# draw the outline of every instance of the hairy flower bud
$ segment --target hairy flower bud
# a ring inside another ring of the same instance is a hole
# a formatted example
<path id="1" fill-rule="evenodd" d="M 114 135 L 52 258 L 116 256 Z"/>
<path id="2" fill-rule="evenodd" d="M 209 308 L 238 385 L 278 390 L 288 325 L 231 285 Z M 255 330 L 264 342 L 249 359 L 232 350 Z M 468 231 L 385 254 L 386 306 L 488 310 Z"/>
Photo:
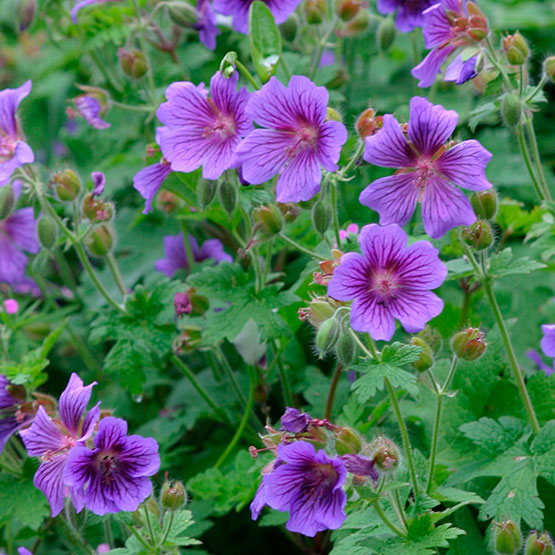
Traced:
<path id="1" fill-rule="evenodd" d="M 112 204 L 104 201 L 97 198 L 94 193 L 89 193 L 83 198 L 82 213 L 92 222 L 103 222 L 111 220 L 113 216 L 114 209 Z"/>
<path id="2" fill-rule="evenodd" d="M 522 114 L 522 100 L 514 93 L 507 93 L 502 100 L 501 109 L 501 114 L 505 123 L 510 127 L 515 127 L 521 122 Z"/>
<path id="3" fill-rule="evenodd" d="M 317 24 L 322 23 L 325 17 L 327 11 L 326 0 L 305 0 L 304 7 L 304 11 L 306 19 L 309 24 Z"/>
<path id="4" fill-rule="evenodd" d="M 330 318 L 324 321 L 320 326 L 316 335 L 316 345 L 320 358 L 322 358 L 329 351 L 334 348 L 339 338 L 340 332 L 340 323 L 334 318 Z"/>
<path id="5" fill-rule="evenodd" d="M 422 331 L 417 334 L 417 337 L 423 339 L 432 350 L 434 354 L 438 353 L 441 348 L 443 342 L 441 334 L 435 329 L 428 325 L 427 324 Z"/>
<path id="6" fill-rule="evenodd" d="M 254 217 L 255 221 L 259 222 L 264 230 L 269 236 L 273 236 L 279 234 L 283 227 L 284 222 L 283 220 L 283 216 L 279 208 L 274 204 L 262 206 L 257 208 L 254 213 Z"/>
<path id="7" fill-rule="evenodd" d="M 335 346 L 335 350 L 337 357 L 344 367 L 348 367 L 350 365 L 355 361 L 357 354 L 357 347 L 355 341 L 352 336 L 348 331 L 344 330 L 340 335 L 338 340 Z"/>
<path id="8" fill-rule="evenodd" d="M 213 199 L 215 195 L 216 191 L 216 182 L 212 180 L 200 179 L 200 180 L 197 186 L 197 197 L 200 209 L 204 211 L 209 205 Z"/>
<path id="9" fill-rule="evenodd" d="M 485 15 L 474 2 L 468 2 L 466 6 L 469 15 L 468 19 L 467 30 L 468 35 L 475 41 L 482 41 L 489 33 L 488 21 Z"/>
<path id="10" fill-rule="evenodd" d="M 369 108 L 361 113 L 356 122 L 356 129 L 360 137 L 363 139 L 376 133 L 382 128 L 383 124 L 383 116 L 375 116 L 375 109 Z"/>
<path id="11" fill-rule="evenodd" d="M 312 222 L 314 227 L 319 234 L 323 235 L 329 227 L 332 221 L 333 216 L 331 206 L 327 203 L 321 200 L 319 200 L 313 205 L 311 214 L 312 218 Z"/>
<path id="12" fill-rule="evenodd" d="M 553 540 L 547 532 L 540 533 L 536 531 L 532 531 L 526 542 L 525 551 L 525 555 L 554 555 L 554 547 Z"/>
<path id="13" fill-rule="evenodd" d="M 56 223 L 51 217 L 47 216 L 43 216 L 39 221 L 37 227 L 37 231 L 40 242 L 46 249 L 50 249 L 54 244 L 57 238 L 58 228 Z"/>
<path id="14" fill-rule="evenodd" d="M 168 4 L 168 14 L 172 22 L 181 27 L 190 28 L 198 22 L 198 15 L 196 9 L 187 2 L 177 1 L 173 1 Z"/>
<path id="15" fill-rule="evenodd" d="M 339 455 L 344 455 L 350 453 L 358 453 L 361 451 L 362 447 L 361 439 L 359 435 L 354 429 L 348 427 L 344 427 L 334 433 L 336 442 L 335 444 L 336 450 Z"/>
<path id="16" fill-rule="evenodd" d="M 329 319 L 334 315 L 336 308 L 329 302 L 324 298 L 317 298 L 310 302 L 309 306 L 308 319 L 313 326 L 318 327 L 325 321 Z"/>
<path id="17" fill-rule="evenodd" d="M 426 341 L 419 337 L 412 337 L 410 344 L 413 346 L 417 346 L 422 348 L 420 355 L 418 360 L 412 363 L 418 372 L 423 372 L 432 368 L 434 364 L 434 360 L 433 353 L 431 348 Z"/>
<path id="18" fill-rule="evenodd" d="M 220 183 L 219 188 L 219 196 L 220 202 L 225 211 L 230 215 L 234 212 L 237 202 L 238 197 L 238 193 L 237 189 L 234 184 L 230 180 L 226 179 Z"/>
<path id="19" fill-rule="evenodd" d="M 491 246 L 493 242 L 493 233 L 490 224 L 484 220 L 479 220 L 470 226 L 463 228 L 461 235 L 464 242 L 471 247 L 478 251 L 483 250 Z"/>
<path id="20" fill-rule="evenodd" d="M 13 189 L 9 184 L 4 186 L 0 187 L 0 221 L 8 217 L 12 211 L 15 204 L 15 195 Z"/>
<path id="21" fill-rule="evenodd" d="M 81 187 L 79 178 L 75 172 L 71 169 L 67 169 L 62 172 L 59 172 L 54 175 L 52 179 L 56 186 L 56 192 L 60 200 L 65 201 L 72 201 L 76 198 L 80 191 Z"/>
<path id="22" fill-rule="evenodd" d="M 543 67 L 546 76 L 553 82 L 555 82 L 555 56 L 550 56 L 544 60 Z"/>
<path id="23" fill-rule="evenodd" d="M 295 203 L 278 203 L 278 207 L 284 217 L 286 222 L 290 223 L 296 220 L 299 215 L 301 211 L 300 207 Z"/>
<path id="24" fill-rule="evenodd" d="M 363 450 L 364 454 L 369 453 L 371 459 L 373 459 L 375 464 L 379 471 L 384 472 L 390 472 L 394 470 L 398 467 L 400 460 L 400 453 L 395 443 L 385 436 L 380 436 Z"/>
<path id="25" fill-rule="evenodd" d="M 477 328 L 470 327 L 454 335 L 451 341 L 451 346 L 455 355 L 464 360 L 471 361 L 476 360 L 482 356 L 487 348 L 487 344 L 485 334 Z"/>
<path id="26" fill-rule="evenodd" d="M 339 17 L 344 21 L 348 21 L 354 18 L 358 14 L 361 9 L 365 7 L 366 3 L 361 0 L 336 0 L 336 10 Z"/>
<path id="27" fill-rule="evenodd" d="M 100 257 L 107 255 L 112 250 L 114 242 L 114 232 L 112 228 L 109 224 L 101 224 L 93 229 L 86 238 L 86 246 L 92 255 Z"/>
<path id="28" fill-rule="evenodd" d="M 299 24 L 298 17 L 295 12 L 289 16 L 286 21 L 279 26 L 282 36 L 286 42 L 293 42 L 297 35 Z"/>
<path id="29" fill-rule="evenodd" d="M 383 19 L 378 26 L 376 36 L 376 41 L 378 49 L 383 52 L 387 52 L 392 45 L 395 39 L 396 35 L 396 27 L 392 17 L 388 17 Z"/>
<path id="30" fill-rule="evenodd" d="M 140 50 L 136 49 L 128 50 L 121 48 L 118 52 L 118 56 L 120 60 L 120 65 L 124 73 L 128 76 L 138 79 L 144 76 L 147 72 L 148 68 L 144 54 Z"/>
<path id="31" fill-rule="evenodd" d="M 515 555 L 519 550 L 522 543 L 522 538 L 520 530 L 514 521 L 510 520 L 505 520 L 500 523 L 494 523 L 494 547 L 496 555 Z"/>
<path id="32" fill-rule="evenodd" d="M 528 59 L 530 51 L 526 41 L 522 35 L 517 31 L 515 34 L 507 36 L 503 38 L 503 48 L 507 57 L 508 62 L 513 65 L 523 65 Z"/>
<path id="33" fill-rule="evenodd" d="M 187 494 L 182 482 L 174 480 L 167 481 L 163 484 L 160 495 L 160 500 L 162 507 L 171 511 L 174 511 L 184 506 L 187 501 Z"/>
<path id="34" fill-rule="evenodd" d="M 497 211 L 497 196 L 494 188 L 483 191 L 477 191 L 472 194 L 470 201 L 474 211 L 477 216 L 486 220 L 490 220 L 494 218 Z"/>

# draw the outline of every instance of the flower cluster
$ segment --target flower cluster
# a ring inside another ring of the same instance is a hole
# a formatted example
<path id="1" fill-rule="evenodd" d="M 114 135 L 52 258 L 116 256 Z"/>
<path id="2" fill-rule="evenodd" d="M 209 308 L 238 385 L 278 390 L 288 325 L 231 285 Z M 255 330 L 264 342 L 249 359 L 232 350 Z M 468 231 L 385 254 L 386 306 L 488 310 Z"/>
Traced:
<path id="1" fill-rule="evenodd" d="M 151 438 L 144 438 L 135 435 L 127 436 L 127 423 L 123 420 L 112 417 L 101 418 L 99 403 L 86 412 L 95 382 L 85 386 L 77 374 L 73 374 L 59 400 L 59 418 L 51 418 L 43 406 L 39 407 L 33 425 L 19 433 L 30 456 L 40 457 L 41 463 L 34 477 L 34 485 L 42 491 L 50 503 L 52 516 L 59 514 L 64 506 L 64 498 L 69 494 L 77 511 L 81 511 L 84 507 L 99 515 L 121 511 L 134 511 L 153 492 L 150 477 L 158 471 L 160 463 L 157 443 Z"/>

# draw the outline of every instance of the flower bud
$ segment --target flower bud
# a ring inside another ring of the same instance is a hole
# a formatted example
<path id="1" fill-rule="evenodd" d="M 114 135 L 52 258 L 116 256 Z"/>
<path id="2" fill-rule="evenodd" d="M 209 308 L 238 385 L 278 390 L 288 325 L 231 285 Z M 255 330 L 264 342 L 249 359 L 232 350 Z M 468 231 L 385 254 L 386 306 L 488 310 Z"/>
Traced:
<path id="1" fill-rule="evenodd" d="M 486 350 L 487 344 L 485 335 L 480 329 L 470 327 L 454 335 L 451 341 L 451 347 L 455 355 L 464 360 L 471 361 L 476 360 L 482 356 Z"/>
<path id="2" fill-rule="evenodd" d="M 370 444 L 365 451 L 368 450 L 370 454 L 370 458 L 373 459 L 375 464 L 379 471 L 384 472 L 390 472 L 394 470 L 398 467 L 400 460 L 400 452 L 396 445 L 389 439 L 384 436 L 380 436 Z"/>
<path id="3" fill-rule="evenodd" d="M 420 355 L 418 360 L 412 363 L 418 372 L 423 372 L 433 367 L 434 363 L 434 359 L 431 347 L 420 337 L 412 337 L 410 344 L 413 346 L 417 346 L 422 348 Z"/>
<path id="4" fill-rule="evenodd" d="M 361 0 L 336 0 L 336 10 L 339 17 L 344 21 L 348 21 L 352 19 L 359 13 L 360 9 L 364 7 L 365 3 Z"/>
<path id="5" fill-rule="evenodd" d="M 317 298 L 310 302 L 309 306 L 308 319 L 313 326 L 318 327 L 325 321 L 329 319 L 334 315 L 336 308 L 329 303 L 326 299 L 322 298 Z"/>
<path id="6" fill-rule="evenodd" d="M 219 190 L 219 196 L 220 202 L 225 211 L 230 215 L 234 212 L 237 202 L 238 193 L 236 188 L 231 181 L 226 179 L 220 183 Z"/>
<path id="7" fill-rule="evenodd" d="M 463 227 L 461 236 L 464 242 L 471 247 L 478 251 L 483 250 L 491 246 L 493 242 L 493 233 L 490 224 L 484 220 L 479 220 L 468 227 Z"/>
<path id="8" fill-rule="evenodd" d="M 320 358 L 321 358 L 336 345 L 340 334 L 340 323 L 334 318 L 329 318 L 320 325 L 316 335 L 316 345 Z"/>
<path id="9" fill-rule="evenodd" d="M 342 427 L 339 431 L 335 432 L 335 436 L 336 444 L 335 443 L 336 450 L 339 455 L 344 455 L 350 453 L 359 453 L 362 448 L 361 440 L 359 434 L 354 429 L 347 427 Z"/>
<path id="10" fill-rule="evenodd" d="M 304 6 L 304 10 L 307 22 L 310 24 L 317 24 L 322 23 L 325 17 L 327 11 L 326 2 L 325 0 L 305 0 Z"/>
<path id="11" fill-rule="evenodd" d="M 522 103 L 519 97 L 514 93 L 507 93 L 502 100 L 501 113 L 504 122 L 510 127 L 515 127 L 520 123 L 522 115 Z"/>
<path id="12" fill-rule="evenodd" d="M 552 82 L 555 82 L 555 56 L 550 56 L 544 60 L 543 66 L 545 74 Z"/>
<path id="13" fill-rule="evenodd" d="M 57 236 L 58 228 L 56 223 L 51 217 L 47 216 L 43 216 L 39 221 L 37 227 L 37 231 L 40 242 L 46 249 L 50 249 L 54 244 L 56 240 Z"/>
<path id="14" fill-rule="evenodd" d="M 476 4 L 472 2 L 467 2 L 467 10 L 469 14 L 467 28 L 468 26 L 467 34 L 475 41 L 481 41 L 489 34 L 488 21 L 484 13 L 480 10 Z M 455 18 L 458 19 L 458 17 L 455 13 Z"/>
<path id="15" fill-rule="evenodd" d="M 92 222 L 102 222 L 111 220 L 113 216 L 113 206 L 112 204 L 99 199 L 93 193 L 89 193 L 83 198 L 82 213 Z"/>
<path id="16" fill-rule="evenodd" d="M 520 530 L 514 521 L 510 520 L 505 520 L 500 523 L 494 523 L 494 547 L 496 555 L 515 555 L 519 550 L 522 543 L 522 538 Z"/>
<path id="17" fill-rule="evenodd" d="M 13 189 L 9 184 L 4 186 L 0 186 L 0 220 L 7 218 L 10 214 L 15 204 L 15 195 Z"/>
<path id="18" fill-rule="evenodd" d="M 26 390 L 24 386 L 12 384 L 10 383 L 6 388 L 6 390 L 10 395 L 12 397 L 20 402 L 25 402 L 27 398 Z"/>
<path id="19" fill-rule="evenodd" d="M 66 169 L 65 171 L 56 173 L 53 177 L 53 181 L 56 185 L 56 191 L 59 199 L 63 201 L 73 201 L 79 193 L 81 187 L 79 178 L 75 172 L 70 169 Z"/>
<path id="20" fill-rule="evenodd" d="M 279 26 L 282 36 L 286 42 L 293 42 L 296 38 L 299 25 L 297 13 L 293 13 L 288 17 L 286 21 Z"/>
<path id="21" fill-rule="evenodd" d="M 200 209 L 203 211 L 207 208 L 213 199 L 215 195 L 216 191 L 216 182 L 212 180 L 201 179 L 198 184 L 197 189 L 197 197 Z"/>
<path id="22" fill-rule="evenodd" d="M 186 491 L 181 481 L 171 480 L 173 481 L 167 481 L 163 484 L 160 496 L 160 500 L 162 507 L 171 511 L 175 511 L 185 505 L 187 501 Z"/>
<path id="23" fill-rule="evenodd" d="M 394 22 L 391 17 L 387 17 L 381 21 L 377 29 L 376 38 L 377 45 L 378 49 L 382 52 L 387 52 L 392 45 L 395 39 L 396 35 L 396 27 Z"/>
<path id="24" fill-rule="evenodd" d="M 345 37 L 354 37 L 362 33 L 367 30 L 370 24 L 370 16 L 368 10 L 361 10 L 357 15 L 357 16 L 345 24 L 342 28 L 337 31 L 338 36 Z"/>
<path id="25" fill-rule="evenodd" d="M 525 551 L 525 555 L 553 555 L 554 551 L 554 547 L 553 540 L 547 532 L 540 533 L 536 531 L 532 531 L 526 542 Z"/>
<path id="26" fill-rule="evenodd" d="M 312 206 L 312 214 L 311 212 L 313 226 L 320 235 L 323 235 L 330 225 L 332 221 L 333 216 L 331 206 L 323 200 L 319 200 Z"/>
<path id="27" fill-rule="evenodd" d="M 435 329 L 428 325 L 427 324 L 422 331 L 417 334 L 417 337 L 423 339 L 432 350 L 435 355 L 441 348 L 443 340 L 441 334 Z"/>
<path id="28" fill-rule="evenodd" d="M 523 65 L 528 59 L 530 51 L 525 39 L 518 31 L 515 34 L 507 36 L 503 38 L 503 48 L 507 57 L 508 62 L 513 65 Z"/>
<path id="29" fill-rule="evenodd" d="M 177 316 L 180 317 L 184 314 L 190 314 L 192 311 L 192 305 L 191 300 L 189 296 L 186 292 L 177 292 L 174 297 L 174 305 L 175 311 Z"/>
<path id="30" fill-rule="evenodd" d="M 336 110 L 328 106 L 327 111 L 327 115 L 325 121 L 333 121 L 342 122 L 342 118 L 339 112 Z"/>
<path id="31" fill-rule="evenodd" d="M 283 227 L 283 216 L 279 208 L 274 204 L 262 206 L 257 208 L 254 213 L 254 219 L 261 224 L 263 229 L 270 237 L 280 233 Z"/>
<path id="32" fill-rule="evenodd" d="M 494 218 L 497 210 L 497 198 L 495 190 L 493 188 L 485 191 L 477 191 L 472 194 L 470 201 L 474 211 L 477 216 L 486 220 L 490 220 Z"/>
<path id="33" fill-rule="evenodd" d="M 359 135 L 362 139 L 373 135 L 382 128 L 383 124 L 383 116 L 376 116 L 375 112 L 372 108 L 368 108 L 363 112 L 359 116 L 356 123 L 356 129 Z"/>
<path id="34" fill-rule="evenodd" d="M 278 207 L 284 217 L 286 222 L 290 223 L 296 220 L 299 215 L 301 211 L 300 207 L 295 203 L 278 203 Z"/>
<path id="35" fill-rule="evenodd" d="M 144 76 L 147 72 L 148 68 L 144 54 L 138 49 L 127 50 L 120 48 L 118 54 L 122 71 L 128 76 L 138 79 Z"/>
<path id="36" fill-rule="evenodd" d="M 168 4 L 168 14 L 172 22 L 181 27 L 190 28 L 198 22 L 198 15 L 195 8 L 186 2 L 177 1 L 173 1 Z"/>
<path id="37" fill-rule="evenodd" d="M 114 241 L 114 233 L 111 227 L 107 224 L 101 224 L 93 229 L 86 238 L 86 245 L 91 254 L 95 256 L 102 257 L 108 254 L 112 249 Z"/>
<path id="38" fill-rule="evenodd" d="M 344 367 L 348 367 L 350 365 L 355 361 L 357 354 L 357 347 L 355 341 L 352 336 L 348 331 L 344 330 L 340 335 L 335 347 L 336 356 L 343 365 Z"/>
<path id="39" fill-rule="evenodd" d="M 37 10 L 37 0 L 18 0 L 16 7 L 16 16 L 18 25 L 20 30 L 22 31 L 28 28 L 31 24 Z"/>

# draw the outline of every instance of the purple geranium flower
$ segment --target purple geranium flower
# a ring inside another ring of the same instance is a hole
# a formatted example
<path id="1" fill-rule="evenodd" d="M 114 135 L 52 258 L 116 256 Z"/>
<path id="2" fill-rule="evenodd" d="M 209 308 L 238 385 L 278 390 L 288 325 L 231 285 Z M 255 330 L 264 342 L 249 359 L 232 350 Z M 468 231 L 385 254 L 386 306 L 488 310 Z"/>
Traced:
<path id="1" fill-rule="evenodd" d="M 346 502 L 346 494 L 342 489 L 347 473 L 345 465 L 339 458 L 331 458 L 322 450 L 316 452 L 312 444 L 302 441 L 278 446 L 278 457 L 271 473 L 263 475 L 263 480 L 250 507 L 253 520 L 258 518 L 261 510 L 266 504 L 278 511 L 289 511 L 289 520 L 285 528 L 292 532 L 298 532 L 307 536 L 314 536 L 318 531 L 340 528 L 346 517 L 344 510 Z"/>
<path id="2" fill-rule="evenodd" d="M 145 207 L 142 214 L 146 214 L 153 211 L 153 201 L 162 184 L 171 172 L 171 167 L 164 159 L 159 163 L 153 164 L 141 170 L 134 176 L 133 183 L 134 188 L 138 191 L 145 200 Z"/>
<path id="3" fill-rule="evenodd" d="M 254 0 L 214 0 L 214 6 L 215 10 L 225 15 L 229 15 L 233 16 L 233 26 L 236 31 L 247 34 L 248 32 L 248 15 L 250 6 Z M 274 15 L 276 23 L 280 24 L 286 21 L 289 15 L 295 11 L 301 0 L 263 0 Z"/>
<path id="4" fill-rule="evenodd" d="M 156 115 L 165 126 L 157 129 L 157 139 L 164 157 L 171 165 L 173 171 L 190 172 L 202 166 L 204 179 L 218 179 L 225 170 L 233 166 L 235 159 L 235 151 L 241 140 L 253 128 L 245 110 L 250 95 L 244 87 L 237 92 L 238 75 L 236 71 L 228 80 L 219 71 L 212 77 L 210 85 L 211 98 L 209 98 L 203 86 L 196 86 L 189 82 L 177 82 L 170 85 L 166 91 L 167 102 L 161 104 Z"/>
<path id="5" fill-rule="evenodd" d="M 388 114 L 383 117 L 383 128 L 374 135 L 366 138 L 364 159 L 374 165 L 399 169 L 394 175 L 378 179 L 365 188 L 359 198 L 361 203 L 380 213 L 380 224 L 385 225 L 396 223 L 402 226 L 410 220 L 419 201 L 422 205 L 422 218 L 425 230 L 431 238 L 438 238 L 457 225 L 470 225 L 477 220 L 469 201 L 456 186 L 475 191 L 490 189 L 491 185 L 485 175 L 485 169 L 492 156 L 477 140 L 468 140 L 455 145 L 445 144 L 456 127 L 458 116 L 456 112 L 431 103 L 424 98 L 412 97 L 410 104 L 410 117 L 406 136 L 394 117 Z"/>
<path id="6" fill-rule="evenodd" d="M 390 341 L 395 331 L 395 319 L 399 320 L 408 333 L 415 333 L 423 329 L 428 321 L 440 314 L 443 308 L 443 301 L 431 291 L 442 284 L 447 274 L 447 267 L 439 260 L 438 251 L 428 241 L 418 241 L 407 248 L 407 234 L 395 224 L 384 227 L 372 224 L 363 227 L 360 236 L 360 245 L 363 254 L 349 253 L 343 255 L 339 266 L 335 269 L 328 287 L 328 296 L 341 301 L 354 301 L 351 310 L 351 325 L 354 330 L 369 333 L 373 339 Z"/>
<path id="7" fill-rule="evenodd" d="M 377 5 L 378 11 L 384 14 L 392 13 L 398 10 L 395 23 L 398 29 L 403 32 L 410 32 L 416 27 L 422 26 L 423 22 L 423 12 L 432 4 L 432 0 L 378 0 Z"/>
<path id="8" fill-rule="evenodd" d="M 220 32 L 216 23 L 216 16 L 211 4 L 210 0 L 197 0 L 198 23 L 194 27 L 199 33 L 199 39 L 205 46 L 211 50 L 214 50 L 216 46 L 216 37 Z"/>
<path id="9" fill-rule="evenodd" d="M 15 386 L 4 376 L 0 374 L 0 455 L 5 445 L 11 436 L 18 430 L 29 424 L 32 419 L 32 415 L 28 413 L 19 412 L 20 405 L 24 402 L 24 393 L 19 386 Z"/>
<path id="10" fill-rule="evenodd" d="M 79 113 L 85 120 L 88 124 L 97 129 L 104 129 L 108 128 L 112 125 L 105 121 L 100 117 L 105 110 L 98 98 L 87 94 L 74 98 L 74 104 Z"/>
<path id="11" fill-rule="evenodd" d="M 547 324 L 541 326 L 542 331 L 544 335 L 541 341 L 541 347 L 545 355 L 552 358 L 555 358 L 555 324 Z"/>
<path id="12" fill-rule="evenodd" d="M 414 68 L 411 73 L 416 78 L 420 80 L 418 84 L 421 87 L 428 87 L 432 85 L 444 62 L 454 51 L 475 46 L 477 50 L 475 54 L 464 60 L 461 54 L 455 57 L 447 68 L 444 80 L 451 81 L 461 84 L 473 78 L 478 74 L 481 64 L 480 43 L 488 34 L 488 23 L 486 18 L 474 4 L 465 0 L 443 0 L 423 11 L 423 33 L 425 41 L 425 45 L 430 51 L 423 61 Z"/>
<path id="13" fill-rule="evenodd" d="M 94 438 L 94 450 L 80 445 L 71 450 L 64 473 L 64 481 L 74 488 L 84 489 L 84 506 L 97 515 L 123 511 L 135 511 L 143 501 L 152 494 L 152 484 L 149 477 L 154 475 L 160 467 L 160 460 L 157 443 L 154 439 L 133 435 L 127 436 L 128 426 L 124 420 L 108 416 L 100 421 L 98 432 Z"/>
<path id="14" fill-rule="evenodd" d="M 27 207 L 11 213 L 6 219 L 0 221 L 0 282 L 6 282 L 10 284 L 17 284 L 23 280 L 27 261 L 27 257 L 23 250 L 33 254 L 38 253 L 40 248 L 37 233 L 37 221 L 34 217 L 34 212 L 32 207 Z"/>
<path id="15" fill-rule="evenodd" d="M 30 79 L 20 87 L 16 89 L 5 89 L 0 92 L 0 184 L 5 184 L 16 168 L 34 161 L 34 154 L 28 144 L 23 141 L 23 135 L 16 114 L 20 102 L 30 93 L 32 86 Z"/>
<path id="16" fill-rule="evenodd" d="M 95 382 L 85 386 L 79 376 L 73 373 L 59 401 L 60 420 L 53 420 L 48 416 L 44 407 L 40 406 L 32 426 L 26 430 L 19 432 L 30 456 L 40 457 L 42 462 L 34 477 L 34 485 L 42 491 L 50 503 L 52 516 L 59 514 L 63 508 L 65 492 L 64 473 L 69 454 L 76 446 L 83 445 L 92 435 L 100 415 L 99 403 L 84 416 Z M 83 508 L 82 492 L 71 487 L 72 500 L 78 512 Z"/>
<path id="17" fill-rule="evenodd" d="M 312 421 L 312 418 L 306 413 L 301 413 L 298 409 L 287 407 L 284 414 L 281 418 L 282 425 L 281 430 L 296 434 L 306 432 Z"/>
<path id="18" fill-rule="evenodd" d="M 265 129 L 255 129 L 241 144 L 237 152 L 244 179 L 250 184 L 260 184 L 279 173 L 276 196 L 278 202 L 291 202 L 306 201 L 319 192 L 322 175 L 321 166 L 330 173 L 337 170 L 341 147 L 347 139 L 347 131 L 342 123 L 335 121 L 326 121 L 329 95 L 325 87 L 318 87 L 305 76 L 293 76 L 287 88 L 274 77 L 252 96 L 247 107 L 248 115 Z"/>
<path id="19" fill-rule="evenodd" d="M 21 548 L 18 548 L 18 554 L 21 555 L 33 555 L 30 551 L 23 547 L 19 547 Z M 4 555 L 5 554 L 0 554 L 0 555 Z"/>
<path id="20" fill-rule="evenodd" d="M 189 267 L 182 232 L 174 236 L 164 236 L 164 247 L 166 258 L 156 261 L 154 265 L 156 270 L 165 274 L 171 278 L 178 271 L 182 269 L 188 271 Z M 189 242 L 195 263 L 212 258 L 217 263 L 225 261 L 232 262 L 233 258 L 224 251 L 222 242 L 216 239 L 211 239 L 204 242 L 200 248 L 193 235 L 188 235 Z"/>
<path id="21" fill-rule="evenodd" d="M 555 360 L 554 363 L 554 367 L 550 366 L 543 361 L 541 355 L 535 350 L 531 349 L 526 351 L 526 355 L 537 367 L 540 371 L 544 371 L 548 376 L 553 373 L 555 373 Z"/>
<path id="22" fill-rule="evenodd" d="M 76 23 L 77 21 L 77 14 L 83 7 L 94 4 L 101 4 L 109 2 L 116 2 L 120 0 L 81 0 L 83 1 L 78 1 L 71 11 L 71 17 L 73 22 Z"/>
<path id="23" fill-rule="evenodd" d="M 375 485 L 379 477 L 379 474 L 375 467 L 374 461 L 362 455 L 349 453 L 341 456 L 341 459 L 345 464 L 347 471 L 358 476 L 362 476 L 369 477 Z"/>
<path id="24" fill-rule="evenodd" d="M 104 173 L 100 172 L 92 172 L 91 177 L 93 181 L 93 185 L 92 196 L 101 196 L 104 191 L 106 180 Z"/>

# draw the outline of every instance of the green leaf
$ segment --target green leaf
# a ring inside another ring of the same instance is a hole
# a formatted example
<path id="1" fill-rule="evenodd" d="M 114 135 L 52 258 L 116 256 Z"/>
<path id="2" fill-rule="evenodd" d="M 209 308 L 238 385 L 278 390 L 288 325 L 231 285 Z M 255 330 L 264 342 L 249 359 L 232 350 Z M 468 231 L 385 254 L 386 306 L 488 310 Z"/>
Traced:
<path id="1" fill-rule="evenodd" d="M 31 477 L 22 480 L 3 474 L 0 477 L 0 521 L 7 518 L 11 518 L 18 522 L 19 525 L 28 526 L 34 530 L 38 529 L 44 519 L 51 513 L 47 501 L 42 492 L 35 487 Z"/>
<path id="2" fill-rule="evenodd" d="M 505 452 L 519 440 L 521 439 L 524 434 L 526 429 L 524 423 L 520 420 L 513 417 L 506 416 L 500 418 L 498 422 L 486 417 L 481 418 L 479 421 L 466 423 L 460 426 L 460 430 L 477 445 L 481 447 L 494 456 Z"/>
<path id="3" fill-rule="evenodd" d="M 496 123 L 499 121 L 499 101 L 481 104 L 475 109 L 470 114 L 468 125 L 471 131 L 475 132 L 478 125 L 483 122 Z"/>
<path id="4" fill-rule="evenodd" d="M 538 474 L 542 476 L 555 486 L 555 420 L 552 420 L 543 426 L 535 438 L 532 444 L 532 450 L 535 455 L 536 466 Z"/>
<path id="5" fill-rule="evenodd" d="M 448 269 L 448 275 L 446 279 L 459 279 L 468 276 L 473 275 L 474 270 L 470 262 L 464 257 L 461 257 L 456 259 L 445 262 Z"/>
<path id="6" fill-rule="evenodd" d="M 513 274 L 526 274 L 539 269 L 546 268 L 545 264 L 532 260 L 527 257 L 524 257 L 516 260 L 512 260 L 512 249 L 508 247 L 502 251 L 492 256 L 489 261 L 489 272 L 494 277 L 500 277 Z"/>
<path id="7" fill-rule="evenodd" d="M 264 84 L 275 72 L 279 64 L 281 53 L 281 35 L 275 22 L 273 14 L 265 3 L 260 1 L 254 1 L 251 5 L 249 11 L 249 36 L 251 55 L 255 70 Z"/>

